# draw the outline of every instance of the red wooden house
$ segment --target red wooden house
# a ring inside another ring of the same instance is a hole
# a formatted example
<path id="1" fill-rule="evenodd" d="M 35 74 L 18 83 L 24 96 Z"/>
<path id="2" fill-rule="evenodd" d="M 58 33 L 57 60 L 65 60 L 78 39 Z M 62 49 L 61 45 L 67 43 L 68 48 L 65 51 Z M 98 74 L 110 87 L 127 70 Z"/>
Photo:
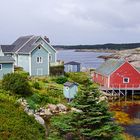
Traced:
<path id="1" fill-rule="evenodd" d="M 100 84 L 101 86 L 110 89 L 108 88 L 125 89 L 140 89 L 140 71 L 129 63 L 128 61 L 112 59 L 110 59 L 103 63 L 100 67 L 96 69 L 93 75 L 93 81 Z"/>

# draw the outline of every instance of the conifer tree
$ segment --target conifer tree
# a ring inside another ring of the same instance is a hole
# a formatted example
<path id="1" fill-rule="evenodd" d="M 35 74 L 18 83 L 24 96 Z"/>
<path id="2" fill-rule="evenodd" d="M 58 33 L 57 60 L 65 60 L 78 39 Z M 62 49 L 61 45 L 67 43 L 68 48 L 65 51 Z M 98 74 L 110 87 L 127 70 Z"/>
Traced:
<path id="1" fill-rule="evenodd" d="M 115 123 L 112 118 L 112 113 L 109 111 L 107 102 L 104 100 L 102 100 L 101 95 L 99 91 L 96 87 L 91 87 L 91 86 L 81 90 L 78 94 L 78 95 L 75 99 L 72 105 L 77 109 L 81 110 L 80 111 L 71 113 L 61 116 L 57 117 L 53 119 L 53 123 L 56 129 L 57 127 L 61 134 L 73 133 L 74 138 L 72 139 L 76 139 L 77 138 L 83 140 L 112 140 L 116 138 L 121 133 L 122 129 L 122 128 Z M 123 138 L 118 138 L 115 140 L 121 139 Z M 61 119 L 58 118 L 61 117 Z"/>

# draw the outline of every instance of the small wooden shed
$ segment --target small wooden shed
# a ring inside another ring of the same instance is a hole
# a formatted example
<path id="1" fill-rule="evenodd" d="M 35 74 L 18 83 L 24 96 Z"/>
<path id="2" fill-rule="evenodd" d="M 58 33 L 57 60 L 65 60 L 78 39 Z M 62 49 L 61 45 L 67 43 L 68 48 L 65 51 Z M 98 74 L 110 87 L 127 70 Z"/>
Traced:
<path id="1" fill-rule="evenodd" d="M 64 71 L 67 72 L 80 72 L 81 67 L 81 63 L 73 61 L 69 62 L 64 64 Z"/>
<path id="2" fill-rule="evenodd" d="M 67 82 L 65 83 L 64 84 L 63 92 L 65 97 L 66 98 L 70 100 L 74 98 L 78 91 L 78 84 L 76 83 Z"/>

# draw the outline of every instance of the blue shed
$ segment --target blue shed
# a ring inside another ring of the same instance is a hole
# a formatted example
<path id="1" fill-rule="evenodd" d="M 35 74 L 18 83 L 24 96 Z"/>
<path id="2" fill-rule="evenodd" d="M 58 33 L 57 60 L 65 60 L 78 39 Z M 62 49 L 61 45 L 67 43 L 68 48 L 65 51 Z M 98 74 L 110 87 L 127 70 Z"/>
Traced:
<path id="1" fill-rule="evenodd" d="M 64 71 L 67 72 L 80 72 L 81 66 L 82 65 L 78 62 L 70 61 L 72 62 L 65 63 L 64 66 Z"/>
<path id="2" fill-rule="evenodd" d="M 1 79 L 4 77 L 2 76 L 8 73 L 14 72 L 14 59 L 12 57 L 8 56 L 0 56 L 0 79 Z"/>
<path id="3" fill-rule="evenodd" d="M 66 98 L 70 100 L 73 99 L 76 94 L 78 91 L 78 84 L 76 83 L 67 82 L 65 83 L 64 84 L 63 92 L 65 97 Z"/>

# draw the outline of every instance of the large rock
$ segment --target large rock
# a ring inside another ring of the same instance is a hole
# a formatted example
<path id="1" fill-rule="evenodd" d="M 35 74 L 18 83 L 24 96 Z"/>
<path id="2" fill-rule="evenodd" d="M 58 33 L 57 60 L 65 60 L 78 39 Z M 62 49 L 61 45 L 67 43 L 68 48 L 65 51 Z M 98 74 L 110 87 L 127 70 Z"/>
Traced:
<path id="1" fill-rule="evenodd" d="M 35 120 L 37 120 L 37 122 L 45 127 L 45 122 L 43 118 L 38 115 L 34 114 Z"/>
<path id="2" fill-rule="evenodd" d="M 72 110 L 70 111 L 79 112 L 79 113 L 83 111 L 72 107 L 71 109 Z"/>
<path id="3" fill-rule="evenodd" d="M 59 112 L 63 112 L 67 111 L 67 107 L 65 105 L 61 104 L 57 104 L 57 106 L 59 110 Z"/>
<path id="4" fill-rule="evenodd" d="M 59 111 L 59 109 L 57 105 L 52 104 L 48 104 L 48 109 L 53 113 L 58 113 Z"/>

